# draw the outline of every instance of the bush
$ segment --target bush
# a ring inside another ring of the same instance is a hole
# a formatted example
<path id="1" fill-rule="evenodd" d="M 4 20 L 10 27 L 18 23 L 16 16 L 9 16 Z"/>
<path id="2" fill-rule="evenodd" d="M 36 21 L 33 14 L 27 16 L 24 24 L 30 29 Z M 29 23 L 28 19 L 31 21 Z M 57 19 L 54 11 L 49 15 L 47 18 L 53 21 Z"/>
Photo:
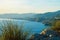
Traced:
<path id="1" fill-rule="evenodd" d="M 52 30 L 59 32 L 60 32 L 60 21 L 55 21 L 55 22 L 52 27 Z"/>

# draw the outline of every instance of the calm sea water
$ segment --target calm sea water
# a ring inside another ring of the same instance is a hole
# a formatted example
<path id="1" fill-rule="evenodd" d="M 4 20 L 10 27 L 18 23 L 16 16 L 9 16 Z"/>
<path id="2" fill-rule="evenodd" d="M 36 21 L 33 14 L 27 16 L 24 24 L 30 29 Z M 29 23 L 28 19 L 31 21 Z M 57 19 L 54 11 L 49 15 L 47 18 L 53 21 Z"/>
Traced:
<path id="1" fill-rule="evenodd" d="M 22 29 L 26 30 L 29 30 L 32 34 L 35 33 L 39 33 L 46 28 L 44 24 L 40 22 L 36 22 L 24 20 L 20 20 L 12 19 L 0 19 L 0 29 L 1 27 L 2 29 L 1 24 L 3 24 L 10 21 L 19 25 L 22 25 L 23 23 L 24 28 Z"/>

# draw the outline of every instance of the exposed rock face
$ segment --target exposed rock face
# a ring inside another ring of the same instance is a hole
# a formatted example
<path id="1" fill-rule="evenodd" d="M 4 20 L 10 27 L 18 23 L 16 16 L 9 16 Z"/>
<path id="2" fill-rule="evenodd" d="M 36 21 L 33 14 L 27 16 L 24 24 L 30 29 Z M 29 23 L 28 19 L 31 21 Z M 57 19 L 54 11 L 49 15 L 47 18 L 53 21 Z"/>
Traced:
<path id="1" fill-rule="evenodd" d="M 46 29 L 45 34 L 34 34 L 32 39 L 32 36 L 30 40 L 60 40 L 60 35 L 59 37 L 60 33 L 59 35 L 56 31 L 51 30 L 47 30 Z"/>

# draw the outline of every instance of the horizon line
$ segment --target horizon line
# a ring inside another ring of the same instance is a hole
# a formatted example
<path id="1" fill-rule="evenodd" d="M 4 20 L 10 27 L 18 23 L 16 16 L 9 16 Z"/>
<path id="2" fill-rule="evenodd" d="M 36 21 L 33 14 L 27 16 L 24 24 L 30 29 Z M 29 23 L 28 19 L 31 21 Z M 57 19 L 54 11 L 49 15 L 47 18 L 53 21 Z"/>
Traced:
<path id="1" fill-rule="evenodd" d="M 48 11 L 44 12 L 26 12 L 16 13 L 16 12 L 14 13 L 10 12 L 12 13 L 8 12 L 10 13 L 0 13 L 1 14 L 43 14 L 51 12 L 55 12 L 60 11 L 60 10 L 56 10 L 54 11 L 50 11 L 46 12 Z"/>

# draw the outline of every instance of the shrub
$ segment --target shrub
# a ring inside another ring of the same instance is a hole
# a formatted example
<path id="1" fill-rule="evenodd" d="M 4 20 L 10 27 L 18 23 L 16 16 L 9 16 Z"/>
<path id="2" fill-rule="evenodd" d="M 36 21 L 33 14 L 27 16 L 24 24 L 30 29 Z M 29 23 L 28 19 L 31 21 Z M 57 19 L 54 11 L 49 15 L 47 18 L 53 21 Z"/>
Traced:
<path id="1" fill-rule="evenodd" d="M 55 21 L 51 29 L 55 31 L 60 32 L 60 21 Z"/>

